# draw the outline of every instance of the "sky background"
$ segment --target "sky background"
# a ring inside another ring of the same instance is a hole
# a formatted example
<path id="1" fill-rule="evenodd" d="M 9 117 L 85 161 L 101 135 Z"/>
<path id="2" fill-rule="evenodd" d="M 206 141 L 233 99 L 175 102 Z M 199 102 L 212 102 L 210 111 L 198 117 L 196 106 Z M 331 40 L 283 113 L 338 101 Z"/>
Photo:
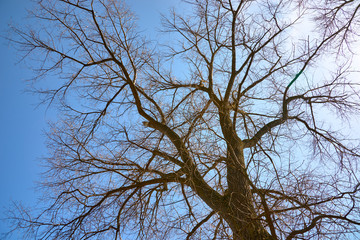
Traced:
<path id="1" fill-rule="evenodd" d="M 0 0 L 0 108 L 0 204 L 0 219 L 4 218 L 6 210 L 12 201 L 21 201 L 28 205 L 35 203 L 36 195 L 34 189 L 34 183 L 38 178 L 39 169 L 37 161 L 46 152 L 42 130 L 46 125 L 46 114 L 42 108 L 35 109 L 37 102 L 37 97 L 24 93 L 26 86 L 24 80 L 29 78 L 32 74 L 24 64 L 16 64 L 20 57 L 3 36 L 7 36 L 7 27 L 10 22 L 22 23 L 22 19 L 26 14 L 26 8 L 30 8 L 31 4 L 30 0 Z M 2 221 L 0 223 L 0 232 L 8 231 L 8 227 L 6 223 Z M 15 236 L 11 239 L 20 239 Z"/>
<path id="2" fill-rule="evenodd" d="M 22 202 L 25 206 L 32 207 L 40 196 L 36 195 L 35 182 L 40 179 L 39 175 L 42 170 L 39 163 L 41 158 L 45 156 L 47 152 L 45 143 L 46 139 L 44 132 L 46 130 L 48 121 L 56 119 L 55 115 L 51 110 L 47 110 L 45 106 L 38 106 L 39 102 L 38 96 L 25 92 L 27 88 L 26 80 L 30 79 L 33 76 L 31 71 L 25 63 L 19 61 L 21 56 L 8 41 L 4 37 L 8 36 L 9 24 L 24 25 L 27 21 L 27 9 L 31 9 L 35 5 L 29 0 L 0 0 L 0 37 L 0 71 L 0 185 L 0 219 L 6 218 L 6 210 L 10 207 L 12 202 Z M 171 7 L 176 6 L 178 1 L 158 0 L 126 0 L 139 18 L 139 24 L 142 29 L 151 35 L 156 34 L 156 30 L 160 25 L 160 13 L 164 13 Z M 0 221 L 0 233 L 7 232 L 10 226 L 4 221 Z M 17 240 L 22 239 L 17 235 L 13 235 L 11 240 Z"/>

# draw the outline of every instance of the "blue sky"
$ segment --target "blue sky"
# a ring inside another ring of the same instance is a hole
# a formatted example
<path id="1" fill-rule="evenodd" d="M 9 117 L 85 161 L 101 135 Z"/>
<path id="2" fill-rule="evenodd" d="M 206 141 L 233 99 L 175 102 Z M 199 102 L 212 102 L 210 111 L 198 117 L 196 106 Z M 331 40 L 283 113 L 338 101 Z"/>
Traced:
<path id="1" fill-rule="evenodd" d="M 45 106 L 36 107 L 39 101 L 38 96 L 25 93 L 26 87 L 26 81 L 33 76 L 31 70 L 23 63 L 18 61 L 21 56 L 9 43 L 6 39 L 0 37 L 0 153 L 0 219 L 4 218 L 6 209 L 9 207 L 12 201 L 21 202 L 26 206 L 30 207 L 34 205 L 40 196 L 36 195 L 35 182 L 40 180 L 39 174 L 42 170 L 39 164 L 39 160 L 46 155 L 45 137 L 44 132 L 47 127 L 47 122 L 56 116 L 51 111 L 47 111 Z M 158 0 L 128 0 L 131 7 L 135 12 L 139 19 L 139 26 L 150 33 L 154 33 L 153 29 L 160 26 L 160 12 L 164 12 L 170 7 L 178 1 Z M 31 9 L 32 2 L 28 0 L 0 0 L 0 36 L 7 36 L 8 24 L 13 23 L 21 25 L 27 21 L 26 16 L 27 14 L 26 9 Z M 0 233 L 8 231 L 8 227 L 5 222 L 0 222 Z M 11 239 L 19 239 L 19 236 L 14 235 Z"/>
<path id="2" fill-rule="evenodd" d="M 5 209 L 10 205 L 11 201 L 22 201 L 27 205 L 35 203 L 36 196 L 34 189 L 34 183 L 38 178 L 39 169 L 37 161 L 46 152 L 42 130 L 46 125 L 46 120 L 47 116 L 43 108 L 35 109 L 37 102 L 37 97 L 24 93 L 25 87 L 26 86 L 24 80 L 31 76 L 29 69 L 23 64 L 17 64 L 19 57 L 14 49 L 10 47 L 8 42 L 4 38 L 0 38 L 0 105 L 1 109 L 0 114 L 0 159 L 1 163 L 0 172 L 0 218 L 3 218 Z M 27 0 L 0 0 L 0 36 L 6 36 L 7 27 L 8 23 L 13 22 L 21 23 L 23 18 L 26 14 L 25 8 L 31 6 L 31 2 Z M 0 232 L 6 231 L 7 227 L 4 222 L 0 222 Z"/>

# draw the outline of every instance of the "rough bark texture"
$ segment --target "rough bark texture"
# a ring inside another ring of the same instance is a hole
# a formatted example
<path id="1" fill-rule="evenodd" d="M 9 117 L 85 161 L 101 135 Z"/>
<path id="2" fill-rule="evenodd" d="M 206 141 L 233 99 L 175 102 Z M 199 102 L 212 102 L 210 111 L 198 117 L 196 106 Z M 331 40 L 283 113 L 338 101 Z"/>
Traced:
<path id="1" fill-rule="evenodd" d="M 232 166 L 228 166 L 227 176 L 229 189 L 229 194 L 226 196 L 228 201 L 228 212 L 225 218 L 229 224 L 232 230 L 234 235 L 234 239 L 239 240 L 244 240 L 269 239 L 273 239 L 270 234 L 266 231 L 262 224 L 259 220 L 254 208 L 253 201 L 253 197 L 250 186 L 249 179 L 243 166 L 237 163 L 232 162 Z M 235 152 L 239 154 L 238 155 L 237 161 L 243 161 L 242 152 Z"/>
<path id="2" fill-rule="evenodd" d="M 229 110 L 225 107 L 219 112 L 222 131 L 228 145 L 226 162 L 227 170 L 227 177 L 228 191 L 225 196 L 225 201 L 227 205 L 227 212 L 223 214 L 225 219 L 231 228 L 234 236 L 234 240 L 250 240 L 275 239 L 266 230 L 260 221 L 254 208 L 254 199 L 251 187 L 251 181 L 247 174 L 244 156 L 243 144 L 241 140 L 237 135 L 229 116 Z"/>

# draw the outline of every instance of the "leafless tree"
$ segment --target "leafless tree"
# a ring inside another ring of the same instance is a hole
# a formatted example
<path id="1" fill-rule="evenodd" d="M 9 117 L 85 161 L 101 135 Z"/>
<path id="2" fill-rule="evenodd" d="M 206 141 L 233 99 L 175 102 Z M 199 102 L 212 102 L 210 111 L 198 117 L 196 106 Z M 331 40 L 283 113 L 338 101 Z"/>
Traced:
<path id="1" fill-rule="evenodd" d="M 360 221 L 359 139 L 355 133 L 354 119 L 359 116 L 359 80 L 352 66 L 352 49 L 359 23 L 360 2 L 352 0 L 189 0 L 187 15 L 179 15 L 175 12 L 167 13 L 163 21 L 164 40 L 169 35 L 173 40 L 164 45 L 146 39 L 136 25 L 136 18 L 123 3 L 115 0 L 42 0 L 34 14 L 36 20 L 29 29 L 14 28 L 17 35 L 13 40 L 32 59 L 36 60 L 38 86 L 48 86 L 39 90 L 46 101 L 60 111 L 59 121 L 52 124 L 48 133 L 50 150 L 42 185 L 44 200 L 39 209 L 30 212 L 18 206 L 12 219 L 15 229 L 22 229 L 27 237 L 37 239 L 222 239 L 248 240 L 271 239 L 359 239 Z M 306 35 L 295 33 L 306 30 Z M 332 69 L 324 71 L 329 63 Z"/>

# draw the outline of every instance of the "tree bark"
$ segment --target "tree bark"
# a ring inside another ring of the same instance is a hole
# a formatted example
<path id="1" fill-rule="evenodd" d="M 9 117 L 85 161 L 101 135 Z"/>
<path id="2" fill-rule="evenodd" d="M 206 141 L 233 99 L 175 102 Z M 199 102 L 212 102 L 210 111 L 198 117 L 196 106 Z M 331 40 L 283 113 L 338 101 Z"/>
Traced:
<path id="1" fill-rule="evenodd" d="M 246 168 L 243 149 L 244 149 L 244 145 L 240 138 L 237 135 L 235 130 L 233 129 L 229 114 L 225 109 L 219 114 L 223 133 L 228 145 L 227 154 L 227 176 L 228 190 L 226 195 L 227 205 L 227 213 L 223 216 L 232 230 L 234 240 L 273 240 L 277 237 L 271 236 L 264 227 L 258 218 L 254 208 L 253 199 L 250 182 L 250 180 L 246 172 Z"/>
<path id="2" fill-rule="evenodd" d="M 276 239 L 269 234 L 263 226 L 259 219 L 257 219 L 257 215 L 254 208 L 253 199 L 249 182 L 248 178 L 246 175 L 245 169 L 241 166 L 235 164 L 228 167 L 227 173 L 229 192 L 227 197 L 228 199 L 228 211 L 227 215 L 226 220 L 230 226 L 233 232 L 234 240 L 270 240 Z M 242 154 L 239 155 L 243 158 L 240 160 L 244 160 Z"/>

